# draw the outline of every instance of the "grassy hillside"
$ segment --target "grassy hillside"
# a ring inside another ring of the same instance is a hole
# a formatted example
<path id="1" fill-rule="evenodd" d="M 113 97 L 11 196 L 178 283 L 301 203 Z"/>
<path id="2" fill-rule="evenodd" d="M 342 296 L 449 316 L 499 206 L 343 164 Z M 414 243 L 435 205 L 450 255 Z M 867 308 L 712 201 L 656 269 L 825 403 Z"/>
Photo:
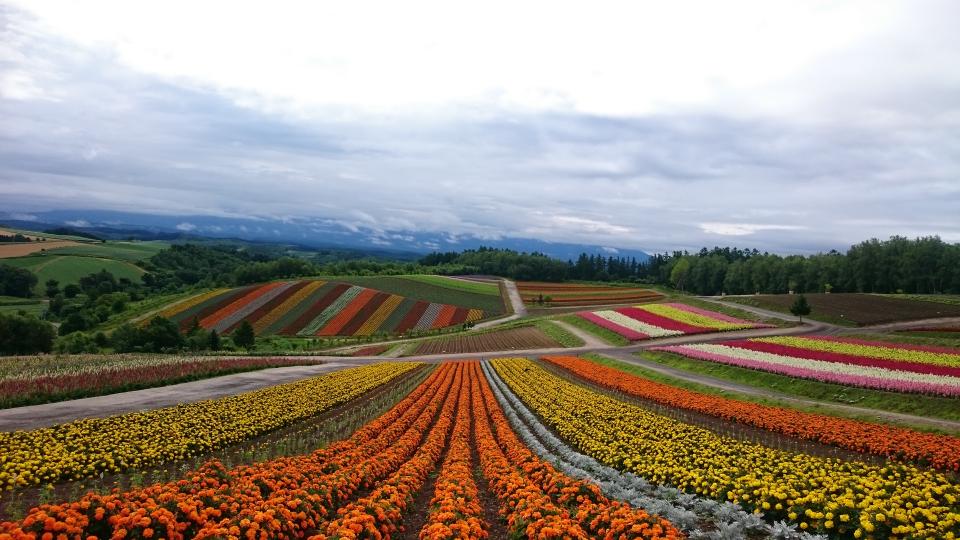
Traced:
<path id="1" fill-rule="evenodd" d="M 36 255 L 32 256 L 0 260 L 0 264 L 5 264 L 30 270 L 38 276 L 38 293 L 48 279 L 54 279 L 59 281 L 60 287 L 70 284 L 77 284 L 81 277 L 104 270 L 108 271 L 118 278 L 126 278 L 138 282 L 145 271 L 129 262 L 111 259 L 71 255 Z"/>
<path id="2" fill-rule="evenodd" d="M 124 261 L 137 261 L 149 258 L 170 245 L 161 241 L 139 242 L 122 242 L 118 241 L 65 247 L 48 250 L 49 255 L 73 255 L 113 259 Z"/>

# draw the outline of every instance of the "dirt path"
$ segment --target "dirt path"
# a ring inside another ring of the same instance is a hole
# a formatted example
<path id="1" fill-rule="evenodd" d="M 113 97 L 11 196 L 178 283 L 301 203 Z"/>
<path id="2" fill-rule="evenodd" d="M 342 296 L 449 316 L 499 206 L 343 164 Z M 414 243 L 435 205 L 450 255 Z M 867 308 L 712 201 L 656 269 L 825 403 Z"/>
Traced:
<path id="1" fill-rule="evenodd" d="M 484 322 L 476 324 L 472 329 L 477 330 L 492 327 L 527 316 L 527 309 L 517 288 L 515 283 L 511 280 L 504 279 L 503 282 L 507 290 L 509 299 L 514 313 L 512 315 L 498 319 Z"/>
<path id="2" fill-rule="evenodd" d="M 348 360 L 339 362 L 332 362 L 319 365 L 282 367 L 241 373 L 178 384 L 67 401 L 20 407 L 0 410 L 0 431 L 24 430 L 50 426 L 83 418 L 102 417 L 132 412 L 159 408 L 233 395 L 335 371 L 353 366 Z"/>
<path id="3" fill-rule="evenodd" d="M 604 347 L 609 345 L 605 341 L 598 337 L 575 326 L 560 320 L 551 320 L 550 322 L 582 340 L 585 347 Z"/>
<path id="4" fill-rule="evenodd" d="M 823 409 L 826 414 L 831 411 L 839 411 L 873 421 L 903 425 L 923 425 L 960 434 L 960 421 L 924 417 L 804 398 L 793 396 L 765 388 L 760 388 L 674 368 L 643 359 L 629 352 L 623 350 L 603 351 L 604 356 L 642 367 L 674 378 L 726 391 L 752 396 L 773 399 L 778 401 Z"/>

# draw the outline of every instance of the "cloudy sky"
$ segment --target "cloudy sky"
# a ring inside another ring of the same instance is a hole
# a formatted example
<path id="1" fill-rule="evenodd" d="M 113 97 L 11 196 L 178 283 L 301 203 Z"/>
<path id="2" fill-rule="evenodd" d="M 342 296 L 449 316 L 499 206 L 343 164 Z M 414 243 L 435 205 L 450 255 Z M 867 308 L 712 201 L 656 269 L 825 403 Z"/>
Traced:
<path id="1" fill-rule="evenodd" d="M 232 2 L 32 1 L 0 3 L 0 210 L 103 209 L 182 215 L 252 216 L 283 219 L 327 218 L 361 230 L 437 232 L 491 238 L 512 236 L 658 250 L 733 244 L 790 253 L 843 247 L 871 236 L 939 234 L 952 242 L 960 238 L 960 1 L 656 2 Z"/>

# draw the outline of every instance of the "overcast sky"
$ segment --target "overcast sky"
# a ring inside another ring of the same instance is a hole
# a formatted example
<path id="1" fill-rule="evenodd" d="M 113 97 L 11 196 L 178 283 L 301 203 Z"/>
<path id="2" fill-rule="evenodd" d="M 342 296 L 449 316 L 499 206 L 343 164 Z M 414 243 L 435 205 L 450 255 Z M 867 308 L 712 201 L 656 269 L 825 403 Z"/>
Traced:
<path id="1" fill-rule="evenodd" d="M 657 250 L 734 244 L 788 253 L 841 247 L 872 236 L 939 234 L 948 241 L 960 242 L 960 1 L 635 2 L 370 2 L 54 1 L 0 2 L 0 211 L 88 208 L 186 215 L 237 215 L 289 219 L 326 217 L 360 229 L 525 237 Z"/>

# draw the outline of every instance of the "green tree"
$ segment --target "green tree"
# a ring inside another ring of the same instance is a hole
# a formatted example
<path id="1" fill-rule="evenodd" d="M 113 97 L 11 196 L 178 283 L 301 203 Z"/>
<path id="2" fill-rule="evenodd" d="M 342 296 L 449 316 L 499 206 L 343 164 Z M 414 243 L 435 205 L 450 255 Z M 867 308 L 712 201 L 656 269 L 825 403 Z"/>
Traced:
<path id="1" fill-rule="evenodd" d="M 211 350 L 216 351 L 220 350 L 221 346 L 221 342 L 220 337 L 216 330 L 212 329 L 209 334 L 208 343 L 208 348 Z"/>
<path id="2" fill-rule="evenodd" d="M 255 345 L 255 336 L 253 328 L 248 321 L 243 320 L 233 335 L 233 340 L 236 345 L 248 349 L 252 349 Z"/>
<path id="3" fill-rule="evenodd" d="M 674 266 L 670 273 L 670 281 L 675 287 L 683 291 L 686 279 L 690 273 L 691 265 L 689 258 L 683 257 Z"/>
<path id="4" fill-rule="evenodd" d="M 54 279 L 50 279 L 45 282 L 45 294 L 48 298 L 52 298 L 58 295 L 60 291 L 59 288 L 59 281 Z"/>
<path id="5" fill-rule="evenodd" d="M 64 292 L 65 297 L 70 299 L 74 298 L 81 292 L 81 288 L 75 284 L 69 284 L 65 286 L 63 293 Z"/>
<path id="6" fill-rule="evenodd" d="M 0 354 L 9 355 L 20 355 L 51 352 L 55 335 L 53 326 L 30 315 L 9 315 L 0 313 Z"/>
<path id="7" fill-rule="evenodd" d="M 790 308 L 790 312 L 794 315 L 799 317 L 801 324 L 804 316 L 811 314 L 811 308 L 804 294 L 799 294 Z"/>
<path id="8" fill-rule="evenodd" d="M 20 297 L 30 297 L 33 293 L 33 287 L 37 285 L 38 279 L 35 274 L 27 270 L 4 264 L 0 264 L 0 295 Z"/>
<path id="9" fill-rule="evenodd" d="M 162 352 L 178 350 L 184 346 L 184 337 L 180 334 L 178 325 L 170 320 L 159 316 L 155 316 L 142 331 L 142 346 L 144 351 L 153 352 Z"/>

